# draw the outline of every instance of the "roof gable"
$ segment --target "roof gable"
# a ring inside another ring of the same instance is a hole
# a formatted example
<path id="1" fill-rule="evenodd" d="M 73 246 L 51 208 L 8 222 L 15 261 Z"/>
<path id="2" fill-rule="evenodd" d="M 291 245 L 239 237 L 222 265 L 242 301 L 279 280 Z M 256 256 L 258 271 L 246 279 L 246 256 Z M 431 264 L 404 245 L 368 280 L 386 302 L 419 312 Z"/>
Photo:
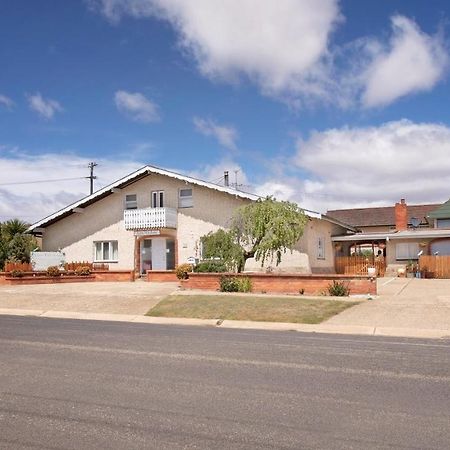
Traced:
<path id="1" fill-rule="evenodd" d="M 432 211 L 428 214 L 428 217 L 434 219 L 449 219 L 450 217 L 450 198 L 449 200 L 436 209 Z"/>
<path id="2" fill-rule="evenodd" d="M 149 165 L 143 167 L 99 190 L 90 195 L 85 197 L 50 215 L 30 226 L 27 231 L 32 232 L 39 228 L 48 226 L 74 213 L 75 209 L 86 207 L 112 194 L 114 190 L 123 188 L 152 174 L 157 174 L 170 177 L 194 185 L 200 186 L 218 191 L 233 196 L 255 201 L 263 197 L 262 196 L 241 191 L 228 187 L 219 185 L 164 169 Z M 314 211 L 304 210 L 304 213 L 309 217 L 321 219 L 322 215 Z"/>

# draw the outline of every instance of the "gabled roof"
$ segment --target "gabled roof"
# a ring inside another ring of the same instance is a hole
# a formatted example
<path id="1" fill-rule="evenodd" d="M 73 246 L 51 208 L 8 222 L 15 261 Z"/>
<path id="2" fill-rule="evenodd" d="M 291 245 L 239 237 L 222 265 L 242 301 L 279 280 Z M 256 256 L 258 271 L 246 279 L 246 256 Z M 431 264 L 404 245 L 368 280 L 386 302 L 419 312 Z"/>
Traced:
<path id="1" fill-rule="evenodd" d="M 326 215 L 346 223 L 355 227 L 384 226 L 395 226 L 395 206 L 389 207 L 358 208 L 352 209 L 331 210 L 327 211 Z M 442 205 L 438 204 L 424 204 L 422 205 L 407 205 L 408 224 L 411 224 L 411 218 L 414 217 L 421 219 L 421 224 L 427 224 L 427 220 L 426 218 L 430 213 L 432 211 Z"/>
<path id="2" fill-rule="evenodd" d="M 428 214 L 428 217 L 434 219 L 450 219 L 450 200 L 449 200 L 443 204 L 436 209 L 432 211 Z"/>
<path id="3" fill-rule="evenodd" d="M 170 177 L 187 183 L 212 189 L 234 196 L 255 201 L 262 197 L 258 195 L 237 190 L 230 187 L 223 186 L 191 177 L 179 174 L 175 172 L 148 165 L 143 167 L 99 190 L 90 195 L 83 198 L 54 213 L 35 223 L 28 228 L 27 232 L 37 232 L 37 228 L 42 228 L 50 225 L 76 212 L 76 208 L 84 208 L 112 194 L 115 189 L 121 189 L 152 174 L 157 174 Z M 304 210 L 305 214 L 312 218 L 322 218 L 322 214 L 312 211 Z"/>

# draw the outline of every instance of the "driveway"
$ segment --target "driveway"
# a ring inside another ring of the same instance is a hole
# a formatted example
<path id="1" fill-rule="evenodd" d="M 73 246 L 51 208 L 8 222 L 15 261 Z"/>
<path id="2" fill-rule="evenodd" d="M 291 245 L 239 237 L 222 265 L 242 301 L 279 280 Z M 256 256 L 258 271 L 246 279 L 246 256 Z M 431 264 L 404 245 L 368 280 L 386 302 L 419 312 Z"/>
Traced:
<path id="1" fill-rule="evenodd" d="M 379 297 L 371 301 L 364 302 L 357 306 L 349 309 L 330 319 L 324 323 L 338 325 L 355 325 L 379 327 L 412 328 L 450 330 L 450 280 L 438 279 L 381 278 L 377 280 Z"/>
<path id="2" fill-rule="evenodd" d="M 42 285 L 10 286 L 0 286 L 0 309 L 14 309 L 81 312 L 143 315 L 163 298 L 177 289 L 178 283 L 150 283 L 142 281 L 134 282 L 100 282 Z"/>

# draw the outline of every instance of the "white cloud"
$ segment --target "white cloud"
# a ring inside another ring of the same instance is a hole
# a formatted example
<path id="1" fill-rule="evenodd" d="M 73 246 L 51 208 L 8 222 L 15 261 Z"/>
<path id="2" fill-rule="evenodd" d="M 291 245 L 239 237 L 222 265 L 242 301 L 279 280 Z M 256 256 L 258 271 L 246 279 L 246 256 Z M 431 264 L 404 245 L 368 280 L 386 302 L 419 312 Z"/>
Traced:
<path id="1" fill-rule="evenodd" d="M 0 172 L 2 176 L 0 187 L 0 221 L 16 217 L 29 222 L 33 222 L 46 216 L 89 194 L 89 180 L 85 179 L 88 174 L 88 159 L 71 153 L 50 153 L 35 155 L 15 149 L 0 146 Z M 96 190 L 145 165 L 137 161 L 129 160 L 124 161 L 101 159 L 96 159 L 98 165 L 95 170 L 98 178 L 95 182 Z M 60 179 L 63 178 L 79 178 L 74 180 L 29 184 L 10 184 L 20 182 Z"/>
<path id="2" fill-rule="evenodd" d="M 137 122 L 141 122 L 145 123 L 154 122 L 159 120 L 158 107 L 155 103 L 146 98 L 142 93 L 132 93 L 121 90 L 116 92 L 114 98 L 117 109 L 132 120 Z"/>
<path id="3" fill-rule="evenodd" d="M 364 106 L 368 107 L 381 106 L 392 102 L 398 98 L 414 92 L 431 90 L 443 76 L 448 63 L 448 57 L 442 37 L 438 35 L 431 36 L 421 31 L 415 22 L 403 16 L 392 16 L 392 35 L 387 46 L 375 41 L 369 43 L 372 53 L 372 61 L 368 68 L 363 74 L 365 88 L 362 99 Z"/>
<path id="4" fill-rule="evenodd" d="M 89 5 L 104 15 L 112 22 L 118 22 L 122 16 L 127 15 L 137 18 L 154 16 L 169 22 L 177 32 L 180 47 L 194 59 L 201 73 L 210 78 L 234 82 L 243 76 L 258 84 L 265 94 L 283 97 L 317 97 L 327 96 L 324 85 L 331 82 L 327 76 L 328 44 L 330 35 L 341 18 L 337 0 L 285 0 L 281 3 L 271 0 L 179 0 L 89 0 Z"/>
<path id="5" fill-rule="evenodd" d="M 64 111 L 59 103 L 55 100 L 49 99 L 45 99 L 38 91 L 36 94 L 27 96 L 29 104 L 30 109 L 36 112 L 41 116 L 47 120 L 52 119 L 55 113 Z"/>
<path id="6" fill-rule="evenodd" d="M 338 46 L 332 43 L 333 32 L 343 20 L 337 0 L 229 0 L 87 0 L 91 8 L 100 12 L 112 23 L 118 23 L 123 15 L 138 18 L 155 17 L 170 23 L 177 33 L 180 48 L 195 61 L 200 72 L 207 77 L 233 83 L 242 78 L 248 79 L 257 85 L 263 94 L 282 100 L 294 108 L 319 102 L 334 104 L 342 108 L 358 105 L 369 108 L 388 104 L 402 96 L 431 89 L 444 75 L 448 57 L 442 37 L 425 34 L 414 21 L 399 15 L 392 17 L 392 34 L 387 44 L 380 39 L 363 37 L 355 41 Z"/>
<path id="7" fill-rule="evenodd" d="M 332 129 L 322 132 L 315 132 L 305 141 L 299 140 L 297 154 L 293 161 L 303 173 L 290 187 L 295 186 L 297 199 L 303 206 L 323 211 L 333 208 L 381 205 L 392 205 L 401 198 L 405 198 L 411 203 L 433 202 L 446 200 L 450 195 L 450 128 L 444 125 L 431 123 L 415 123 L 404 120 L 384 124 L 378 127 Z"/>
<path id="8" fill-rule="evenodd" d="M 210 119 L 203 119 L 198 117 L 194 117 L 193 121 L 197 131 L 206 136 L 211 136 L 215 138 L 222 146 L 230 150 L 237 150 L 236 141 L 238 137 L 237 131 L 234 127 L 227 125 L 219 124 Z"/>
<path id="9" fill-rule="evenodd" d="M 0 94 L 0 106 L 6 107 L 7 109 L 11 109 L 15 105 L 14 101 L 10 98 L 4 95 Z"/>

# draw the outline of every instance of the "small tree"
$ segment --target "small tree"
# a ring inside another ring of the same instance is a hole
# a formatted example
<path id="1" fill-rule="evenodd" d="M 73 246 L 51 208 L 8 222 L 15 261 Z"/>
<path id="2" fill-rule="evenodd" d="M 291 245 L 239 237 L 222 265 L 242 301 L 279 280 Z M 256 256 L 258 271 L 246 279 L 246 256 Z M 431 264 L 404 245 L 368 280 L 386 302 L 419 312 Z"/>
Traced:
<path id="1" fill-rule="evenodd" d="M 26 223 L 16 219 L 12 219 L 0 224 L 0 269 L 3 268 L 5 261 L 29 262 L 30 258 L 30 252 L 39 245 L 33 235 L 24 234 L 28 227 Z"/>
<path id="2" fill-rule="evenodd" d="M 302 235 L 307 219 L 302 210 L 294 203 L 284 201 L 280 202 L 271 197 L 240 207 L 236 212 L 231 222 L 231 228 L 227 231 L 221 230 L 207 235 L 202 238 L 204 257 L 220 257 L 224 263 L 235 268 L 239 273 L 243 270 L 248 259 L 254 258 L 263 265 L 267 259 L 276 258 L 276 266 L 281 262 L 282 254 L 288 250 L 292 250 Z"/>

